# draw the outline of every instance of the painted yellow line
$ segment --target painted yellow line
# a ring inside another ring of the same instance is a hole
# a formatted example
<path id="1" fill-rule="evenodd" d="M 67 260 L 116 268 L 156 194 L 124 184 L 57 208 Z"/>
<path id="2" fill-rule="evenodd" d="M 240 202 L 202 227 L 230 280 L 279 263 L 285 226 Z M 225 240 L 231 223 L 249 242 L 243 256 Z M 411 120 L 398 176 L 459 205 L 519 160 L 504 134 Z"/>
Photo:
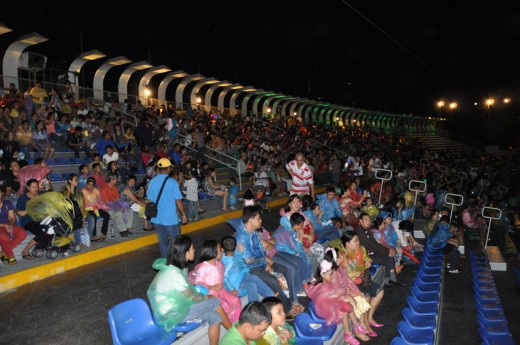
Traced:
<path id="1" fill-rule="evenodd" d="M 64 272 L 70 270 L 138 249 L 158 242 L 157 234 L 150 234 L 134 239 L 86 252 L 76 254 L 67 258 L 54 261 L 0 277 L 0 293 L 16 288 L 20 286 L 53 276 Z M 183 234 L 191 233 L 219 223 L 223 223 L 229 219 L 234 218 L 241 217 L 242 213 L 241 209 L 229 212 L 182 226 L 181 230 Z M 268 207 L 276 207 L 287 203 L 287 197 L 267 202 Z M 320 190 L 316 192 L 322 192 L 320 187 Z"/>

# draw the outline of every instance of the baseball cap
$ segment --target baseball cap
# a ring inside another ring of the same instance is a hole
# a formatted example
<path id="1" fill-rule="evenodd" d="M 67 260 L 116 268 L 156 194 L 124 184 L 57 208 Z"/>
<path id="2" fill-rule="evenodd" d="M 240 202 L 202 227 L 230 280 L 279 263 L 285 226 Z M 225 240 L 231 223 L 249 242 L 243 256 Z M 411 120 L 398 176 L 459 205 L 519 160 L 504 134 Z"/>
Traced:
<path id="1" fill-rule="evenodd" d="M 160 168 L 166 168 L 171 166 L 172 165 L 170 160 L 167 158 L 162 158 L 158 161 L 157 166 Z"/>
<path id="2" fill-rule="evenodd" d="M 390 212 L 386 211 L 381 211 L 377 216 L 377 218 L 386 219 L 387 217 L 391 217 L 392 215 L 391 216 Z"/>

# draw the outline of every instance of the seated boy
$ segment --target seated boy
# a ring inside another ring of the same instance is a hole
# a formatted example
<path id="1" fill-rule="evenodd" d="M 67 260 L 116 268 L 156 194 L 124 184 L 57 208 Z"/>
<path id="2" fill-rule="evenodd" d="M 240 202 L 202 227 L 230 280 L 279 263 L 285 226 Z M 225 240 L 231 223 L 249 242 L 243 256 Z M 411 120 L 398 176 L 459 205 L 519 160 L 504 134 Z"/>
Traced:
<path id="1" fill-rule="evenodd" d="M 231 236 L 226 236 L 221 241 L 221 246 L 224 251 L 224 255 L 221 260 L 225 267 L 224 278 L 224 287 L 240 297 L 247 295 L 248 297 L 248 302 L 259 301 L 259 295 L 266 297 L 273 296 L 274 294 L 273 290 L 259 278 L 255 275 L 250 275 L 248 268 L 240 264 L 233 254 L 237 246 L 235 238 Z M 242 251 L 239 246 L 239 251 Z"/>
<path id="2" fill-rule="evenodd" d="M 443 215 L 439 222 L 435 225 L 433 230 L 427 240 L 428 246 L 432 249 L 444 249 L 444 253 L 449 255 L 449 261 L 447 265 L 448 273 L 457 274 L 461 272 L 458 268 L 460 256 L 460 253 L 458 249 L 459 243 L 458 239 L 456 237 L 458 228 L 457 224 L 453 222 L 449 226 L 449 217 Z"/>

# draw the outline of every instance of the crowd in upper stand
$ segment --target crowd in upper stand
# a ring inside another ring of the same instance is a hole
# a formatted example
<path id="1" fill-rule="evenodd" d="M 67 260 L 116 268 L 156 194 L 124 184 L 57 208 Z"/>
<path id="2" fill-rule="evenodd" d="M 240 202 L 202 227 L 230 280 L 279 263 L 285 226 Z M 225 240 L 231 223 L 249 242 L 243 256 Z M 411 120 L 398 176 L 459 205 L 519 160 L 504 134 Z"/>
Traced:
<path id="1" fill-rule="evenodd" d="M 48 172 L 19 186 L 24 166 L 38 165 L 45 169 L 53 160 L 56 150 L 71 150 L 77 158 L 83 151 L 86 158 L 77 171 L 71 171 L 61 193 L 71 200 L 86 223 L 89 241 L 106 240 L 110 220 L 121 236 L 130 236 L 134 211 L 143 217 L 147 184 L 157 173 L 157 161 L 168 157 L 174 166 L 172 173 L 189 202 L 191 220 L 197 220 L 202 209 L 197 197 L 203 194 L 222 197 L 222 210 L 238 207 L 234 178 L 227 186 L 217 182 L 214 157 L 236 167 L 238 178 L 255 183 L 262 179 L 267 193 L 274 195 L 292 194 L 281 216 L 279 228 L 256 231 L 261 225 L 260 213 L 246 207 L 243 218 L 232 224 L 237 231 L 235 238 L 224 238 L 221 243 L 205 243 L 198 268 L 188 276 L 182 272 L 193 259 L 188 239 L 181 237 L 177 246 L 171 246 L 167 262 L 157 263 L 157 269 L 170 269 L 173 265 L 190 281 L 181 287 L 205 284 L 210 294 L 222 299 L 223 311 L 217 302 L 205 307 L 216 311 L 211 322 L 229 327 L 240 318 L 236 296 L 247 296 L 251 300 L 258 300 L 247 286 L 258 286 L 257 295 L 267 297 L 276 293 L 289 319 L 303 310 L 296 297 L 304 292 L 316 302 L 318 311 L 331 322 L 344 324 L 347 332 L 344 339 L 351 344 L 376 336 L 374 314 L 383 296 L 383 287 L 399 286 L 396 277 L 404 263 L 413 264 L 414 254 L 423 248 L 413 237 L 414 219 L 427 219 L 423 231 L 435 239 L 452 211 L 444 201 L 447 193 L 464 195 L 464 204 L 456 208 L 451 230 L 454 243 L 464 231 L 482 239 L 487 225 L 478 211 L 485 206 L 498 207 L 505 211 L 502 218 L 493 222 L 494 237 L 505 252 L 516 253 L 514 242 L 509 240 L 509 229 L 518 210 L 518 163 L 512 159 L 485 155 L 430 151 L 417 139 L 384 133 L 368 128 L 333 127 L 316 124 L 306 125 L 293 118 L 287 121 L 279 117 L 267 120 L 197 110 L 181 111 L 171 106 L 152 107 L 132 106 L 126 101 L 121 105 L 107 101 L 102 112 L 90 109 L 85 101 L 63 96 L 54 88 L 47 93 L 38 82 L 24 94 L 14 88 L 3 96 L 0 117 L 1 151 L 0 196 L 0 239 L 2 262 L 15 265 L 13 248 L 22 242 L 29 232 L 35 236 L 22 252 L 23 258 L 31 261 L 31 248 L 48 240 L 26 211 L 27 201 L 53 189 Z M 301 192 L 297 187 L 308 187 L 304 179 L 295 179 L 290 167 L 291 162 L 308 170 L 313 185 L 330 185 L 323 194 L 317 194 L 313 188 Z M 242 275 L 238 282 L 227 281 L 217 261 L 229 261 L 226 256 L 237 257 Z M 372 262 L 385 266 L 385 277 L 380 282 L 370 282 L 365 272 Z M 325 310 L 330 294 L 321 291 L 320 285 L 344 297 L 343 309 Z M 428 189 L 419 195 L 416 205 L 408 186 L 410 180 L 425 181 Z M 376 172 L 380 168 L 393 171 L 393 179 L 384 182 L 383 188 Z M 293 337 L 279 324 L 270 331 L 272 336 Z M 458 273 L 456 245 L 449 252 L 452 258 L 450 272 Z M 243 247 L 252 235 L 259 246 L 252 248 Z M 206 299 L 193 289 L 192 304 Z M 128 116 L 139 119 L 136 127 L 127 123 Z M 134 173 L 145 173 L 145 179 L 139 184 Z M 74 231 L 75 241 L 81 242 L 79 225 Z M 96 219 L 103 217 L 101 232 L 97 232 Z M 339 289 L 337 283 L 351 287 L 349 292 Z M 153 230 L 153 224 L 145 222 L 145 230 Z M 467 178 L 461 180 L 459 172 L 467 172 Z M 241 260 L 249 254 L 254 261 Z M 499 186 L 509 187 L 505 193 Z"/>

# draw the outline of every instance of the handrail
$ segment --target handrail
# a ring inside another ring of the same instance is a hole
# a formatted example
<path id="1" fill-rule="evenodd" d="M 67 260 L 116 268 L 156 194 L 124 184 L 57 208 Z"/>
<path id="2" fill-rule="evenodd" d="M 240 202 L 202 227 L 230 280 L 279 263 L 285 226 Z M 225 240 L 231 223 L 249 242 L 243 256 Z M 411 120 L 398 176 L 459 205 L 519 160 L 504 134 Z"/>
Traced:
<path id="1" fill-rule="evenodd" d="M 497 220 L 501 218 L 502 214 L 502 210 L 498 208 L 488 207 L 483 207 L 481 213 L 482 217 L 485 218 L 489 220 L 486 238 L 484 249 L 485 251 L 487 248 L 488 244 L 489 236 L 492 220 Z M 488 210 L 495 211 L 499 211 L 498 215 L 493 216 L 492 214 L 487 214 L 486 211 Z"/>
<path id="2" fill-rule="evenodd" d="M 137 117 L 131 114 L 127 113 L 123 111 L 118 107 L 111 107 L 116 113 L 116 114 L 108 113 L 103 110 L 100 110 L 99 107 L 105 108 L 104 107 L 104 102 L 98 99 L 96 99 L 92 97 L 88 97 L 87 100 L 87 106 L 91 104 L 92 104 L 96 107 L 97 111 L 101 111 L 102 113 L 111 117 L 113 117 L 117 118 L 117 112 L 118 113 L 124 117 L 126 123 L 133 126 L 137 127 L 138 123 L 139 122 Z M 134 122 L 129 121 L 128 118 L 132 119 L 133 121 Z"/>
<path id="3" fill-rule="evenodd" d="M 238 163 L 238 159 L 235 158 L 213 149 L 207 146 L 205 146 L 206 149 L 212 151 L 216 153 L 224 156 L 236 162 L 236 167 L 233 166 L 210 155 L 206 154 L 205 153 L 205 157 L 224 165 L 236 171 L 238 175 L 239 179 L 239 187 L 242 192 L 242 184 L 240 166 Z M 197 150 L 187 145 L 183 146 L 190 150 L 198 152 Z M 177 135 L 184 139 L 187 137 L 183 135 L 178 133 Z"/>

